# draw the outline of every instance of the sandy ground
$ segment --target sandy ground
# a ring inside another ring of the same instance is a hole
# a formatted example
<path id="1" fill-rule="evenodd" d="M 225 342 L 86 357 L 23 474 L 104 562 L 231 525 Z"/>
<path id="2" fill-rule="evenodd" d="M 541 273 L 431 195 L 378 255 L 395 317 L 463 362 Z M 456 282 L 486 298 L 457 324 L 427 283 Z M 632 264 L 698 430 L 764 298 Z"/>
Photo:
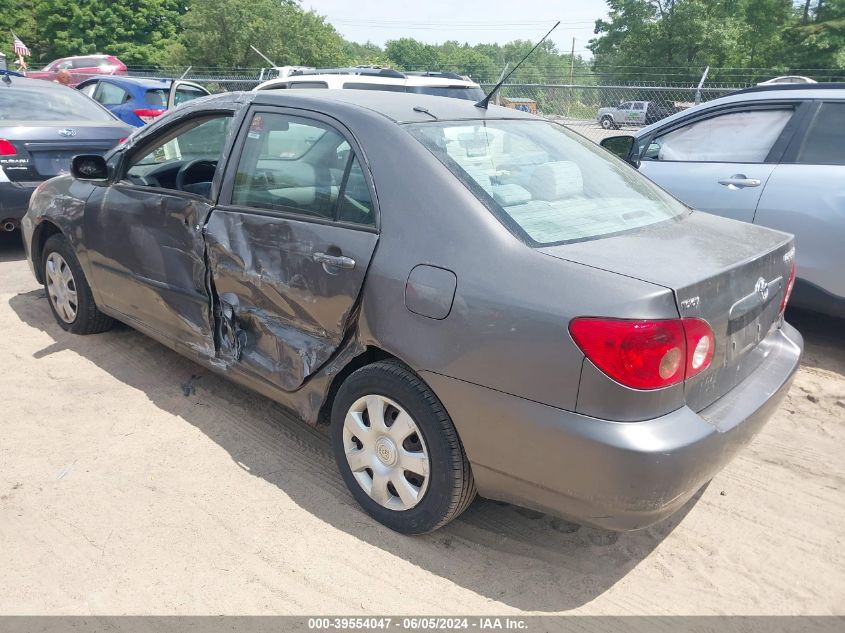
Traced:
<path id="1" fill-rule="evenodd" d="M 845 329 L 843 323 L 802 314 L 790 315 L 807 339 L 806 361 L 787 400 L 758 438 L 677 516 L 646 531 L 616 535 L 488 501 L 477 501 L 462 518 L 433 535 L 403 538 L 374 523 L 354 504 L 335 469 L 326 437 L 292 419 L 274 403 L 224 381 L 125 326 L 92 338 L 67 335 L 55 325 L 42 291 L 31 277 L 21 249 L 0 234 L 0 374 L 4 388 L 0 430 L 0 614 L 498 614 L 575 612 L 599 614 L 824 614 L 845 612 L 845 495 Z"/>

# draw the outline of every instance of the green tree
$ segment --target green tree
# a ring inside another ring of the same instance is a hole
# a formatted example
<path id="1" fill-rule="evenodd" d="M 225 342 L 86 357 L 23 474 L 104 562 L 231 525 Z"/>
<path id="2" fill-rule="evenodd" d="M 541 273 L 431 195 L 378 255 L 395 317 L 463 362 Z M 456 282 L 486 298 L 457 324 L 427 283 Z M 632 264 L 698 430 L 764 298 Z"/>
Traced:
<path id="1" fill-rule="evenodd" d="M 255 46 L 279 65 L 307 65 L 328 66 L 347 63 L 343 40 L 334 28 L 321 16 L 312 11 L 304 11 L 291 0 L 192 0 L 189 10 L 182 20 L 183 31 L 178 45 L 170 50 L 172 62 L 198 66 L 237 67 L 253 67 L 266 64 L 249 46 Z"/>
<path id="2" fill-rule="evenodd" d="M 98 53 L 116 55 L 128 65 L 155 64 L 162 60 L 168 47 L 178 34 L 180 19 L 186 8 L 183 0 L 133 0 L 121 2 L 106 0 L 10 0 L 29 12 L 33 19 L 32 43 L 25 41 L 36 57 L 44 61 L 63 56 Z"/>

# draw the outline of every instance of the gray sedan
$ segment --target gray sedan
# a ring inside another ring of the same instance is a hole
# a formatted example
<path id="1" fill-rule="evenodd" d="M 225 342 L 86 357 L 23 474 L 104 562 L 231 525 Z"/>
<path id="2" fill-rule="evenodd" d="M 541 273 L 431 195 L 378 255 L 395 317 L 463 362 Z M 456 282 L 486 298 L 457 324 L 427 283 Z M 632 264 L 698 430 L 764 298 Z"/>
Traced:
<path id="1" fill-rule="evenodd" d="M 96 102 L 61 84 L 37 79 L 29 79 L 12 73 L 0 71 L 0 231 L 11 231 L 16 229 L 27 208 L 32 191 L 42 182 L 58 174 L 69 172 L 72 155 L 82 153 L 106 153 L 134 130 L 120 121 Z"/>
<path id="2" fill-rule="evenodd" d="M 77 334 L 102 332 L 119 319 L 210 368 L 289 407 L 311 424 L 328 423 L 339 470 L 355 499 L 377 520 L 400 532 L 419 533 L 436 529 L 461 514 L 477 493 L 614 530 L 644 528 L 676 511 L 755 435 L 784 397 L 799 363 L 803 339 L 782 319 L 794 272 L 794 242 L 787 234 L 690 211 L 624 163 L 559 125 L 511 109 L 475 107 L 471 102 L 416 94 L 304 90 L 229 94 L 193 101 L 148 126 L 106 157 L 77 156 L 72 175 L 55 178 L 37 190 L 22 226 L 29 259 L 60 327 Z"/>
<path id="3" fill-rule="evenodd" d="M 701 105 L 640 130 L 634 137 L 634 147 L 624 156 L 638 164 L 641 172 L 689 205 L 703 211 L 785 231 L 795 235 L 798 254 L 796 287 L 792 304 L 845 318 L 845 176 L 845 84 L 834 84 L 774 84 L 747 89 Z M 605 138 L 602 145 L 619 143 Z"/>

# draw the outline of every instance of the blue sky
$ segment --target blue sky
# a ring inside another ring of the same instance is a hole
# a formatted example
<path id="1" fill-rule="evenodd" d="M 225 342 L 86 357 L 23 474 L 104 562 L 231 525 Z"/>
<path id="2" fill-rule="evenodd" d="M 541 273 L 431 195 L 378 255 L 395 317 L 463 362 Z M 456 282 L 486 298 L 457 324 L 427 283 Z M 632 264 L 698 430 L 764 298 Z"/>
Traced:
<path id="1" fill-rule="evenodd" d="M 396 0 L 357 0 L 353 3 L 348 0 L 302 0 L 302 6 L 326 16 L 346 39 L 362 42 L 369 40 L 381 45 L 387 40 L 406 36 L 433 43 L 455 40 L 472 44 L 483 42 L 505 43 L 514 39 L 539 39 L 559 19 L 562 23 L 551 36 L 562 51 L 569 51 L 574 36 L 576 53 L 587 56 L 586 44 L 593 35 L 594 20 L 607 16 L 607 6 L 604 0 L 588 0 L 549 2 L 526 2 L 518 0 L 419 0 L 412 2 L 400 2 Z"/>

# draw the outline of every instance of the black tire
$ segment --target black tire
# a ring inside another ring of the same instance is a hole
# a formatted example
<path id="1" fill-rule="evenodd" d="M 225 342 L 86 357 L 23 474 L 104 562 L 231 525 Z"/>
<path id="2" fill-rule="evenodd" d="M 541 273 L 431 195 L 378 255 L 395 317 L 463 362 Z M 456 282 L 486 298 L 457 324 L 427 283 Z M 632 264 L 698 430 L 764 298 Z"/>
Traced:
<path id="1" fill-rule="evenodd" d="M 339 389 L 332 406 L 331 439 L 336 462 L 343 478 L 352 495 L 370 516 L 395 531 L 406 534 L 419 534 L 436 530 L 460 515 L 476 497 L 476 488 L 470 467 L 454 425 L 438 398 L 418 376 L 400 362 L 388 360 L 379 362 L 360 368 L 347 377 Z M 399 511 L 384 507 L 371 498 L 357 481 L 347 460 L 344 446 L 343 427 L 347 412 L 359 399 L 368 395 L 379 395 L 390 399 L 403 408 L 411 417 L 422 435 L 429 457 L 429 470 L 427 488 L 415 506 Z"/>
<path id="2" fill-rule="evenodd" d="M 100 312 L 95 303 L 88 283 L 73 249 L 67 239 L 62 234 L 55 234 L 46 241 L 41 256 L 42 275 L 44 280 L 44 288 L 50 308 L 58 324 L 65 330 L 75 334 L 85 335 L 103 332 L 111 328 L 114 322 L 112 318 Z M 75 316 L 72 321 L 67 321 L 59 315 L 50 294 L 48 286 L 48 279 L 47 262 L 51 253 L 57 253 L 66 263 L 71 273 L 77 300 Z"/>
<path id="3" fill-rule="evenodd" d="M 606 116 L 601 119 L 601 127 L 608 130 L 613 129 L 617 129 L 616 124 L 610 116 Z"/>

